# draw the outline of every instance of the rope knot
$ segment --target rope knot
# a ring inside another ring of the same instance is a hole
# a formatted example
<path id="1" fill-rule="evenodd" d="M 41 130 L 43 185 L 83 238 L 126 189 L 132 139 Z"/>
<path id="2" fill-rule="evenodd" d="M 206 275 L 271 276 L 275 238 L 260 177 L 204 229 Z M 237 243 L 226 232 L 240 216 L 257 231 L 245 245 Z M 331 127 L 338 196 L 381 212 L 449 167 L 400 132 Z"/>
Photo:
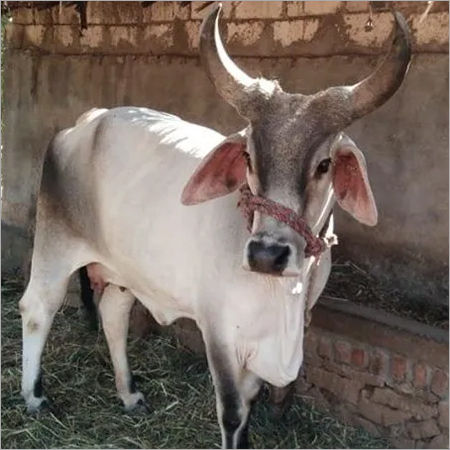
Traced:
<path id="1" fill-rule="evenodd" d="M 248 185 L 244 184 L 240 189 L 240 198 L 237 206 L 240 208 L 244 216 L 247 220 L 247 228 L 250 233 L 251 230 L 255 211 L 268 215 L 287 225 L 303 237 L 306 241 L 305 256 L 308 257 L 312 256 L 317 257 L 328 248 L 338 243 L 335 234 L 328 238 L 314 235 L 305 220 L 296 214 L 295 211 L 269 199 L 259 196 L 253 195 Z"/>

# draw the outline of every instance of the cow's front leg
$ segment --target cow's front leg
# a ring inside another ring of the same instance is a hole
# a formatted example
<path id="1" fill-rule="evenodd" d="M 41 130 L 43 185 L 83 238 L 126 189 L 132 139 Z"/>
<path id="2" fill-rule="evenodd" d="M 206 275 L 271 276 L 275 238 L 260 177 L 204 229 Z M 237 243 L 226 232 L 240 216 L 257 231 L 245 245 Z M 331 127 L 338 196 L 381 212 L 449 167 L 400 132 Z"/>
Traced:
<path id="1" fill-rule="evenodd" d="M 208 362 L 215 386 L 217 413 L 222 435 L 222 448 L 234 449 L 235 448 L 249 448 L 248 433 L 248 421 L 251 410 L 253 400 L 256 396 L 261 386 L 261 380 L 250 372 L 240 367 L 236 359 L 236 352 L 223 346 L 216 345 L 212 342 L 206 339 Z"/>
<path id="2" fill-rule="evenodd" d="M 128 413 L 137 409 L 143 409 L 148 410 L 143 394 L 137 390 L 129 367 L 126 348 L 129 323 L 129 318 L 131 309 L 135 300 L 134 296 L 127 289 L 114 285 L 110 284 L 105 287 L 99 306 L 101 318 L 115 373 L 115 379 L 118 395 L 124 403 L 125 409 Z"/>

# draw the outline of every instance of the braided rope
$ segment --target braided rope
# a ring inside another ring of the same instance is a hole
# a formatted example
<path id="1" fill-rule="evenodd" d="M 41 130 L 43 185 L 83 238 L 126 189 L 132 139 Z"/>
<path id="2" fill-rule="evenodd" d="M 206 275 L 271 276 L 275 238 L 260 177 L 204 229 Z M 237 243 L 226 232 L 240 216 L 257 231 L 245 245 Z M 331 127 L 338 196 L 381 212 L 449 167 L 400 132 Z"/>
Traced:
<path id="1" fill-rule="evenodd" d="M 317 257 L 328 248 L 337 243 L 336 238 L 334 235 L 329 239 L 322 237 L 316 237 L 312 232 L 310 228 L 304 219 L 296 214 L 293 210 L 271 200 L 260 196 L 253 195 L 248 185 L 244 184 L 240 189 L 240 198 L 238 206 L 247 220 L 247 230 L 251 231 L 255 211 L 268 215 L 287 225 L 303 237 L 306 241 L 305 256 L 308 257 L 312 256 Z"/>

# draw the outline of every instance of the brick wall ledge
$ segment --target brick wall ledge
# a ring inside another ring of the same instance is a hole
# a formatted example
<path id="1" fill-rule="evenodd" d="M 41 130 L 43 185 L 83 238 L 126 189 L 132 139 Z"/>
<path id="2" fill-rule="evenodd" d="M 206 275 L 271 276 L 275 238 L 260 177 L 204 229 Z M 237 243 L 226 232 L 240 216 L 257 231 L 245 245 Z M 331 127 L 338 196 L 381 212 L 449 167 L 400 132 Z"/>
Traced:
<path id="1" fill-rule="evenodd" d="M 410 358 L 419 360 L 447 371 L 449 362 L 448 347 L 449 339 L 447 331 L 411 320 L 403 318 L 385 311 L 379 310 L 353 303 L 321 298 L 313 310 L 311 327 L 319 328 L 332 333 L 340 334 L 359 342 L 374 346 L 387 348 L 394 352 Z"/>
<path id="2" fill-rule="evenodd" d="M 421 336 L 440 342 L 448 344 L 449 340 L 448 331 L 422 323 L 417 321 L 401 317 L 383 310 L 376 309 L 359 304 L 325 298 L 320 298 L 318 304 L 328 309 L 344 313 L 351 316 L 355 316 L 364 319 L 376 322 L 386 326 Z"/>

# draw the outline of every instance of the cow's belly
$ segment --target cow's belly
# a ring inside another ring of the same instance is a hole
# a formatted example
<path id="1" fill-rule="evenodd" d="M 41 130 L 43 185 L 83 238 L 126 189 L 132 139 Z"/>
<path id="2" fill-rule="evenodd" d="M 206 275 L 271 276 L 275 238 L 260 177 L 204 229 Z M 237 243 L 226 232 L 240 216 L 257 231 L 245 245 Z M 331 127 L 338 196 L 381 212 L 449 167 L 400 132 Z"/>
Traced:
<path id="1" fill-rule="evenodd" d="M 152 285 L 148 276 L 145 281 L 136 281 L 135 274 L 130 276 L 126 268 L 121 270 L 113 269 L 101 263 L 88 264 L 88 274 L 91 282 L 91 286 L 98 294 L 102 293 L 105 286 L 110 283 L 130 290 L 137 299 L 150 311 L 157 322 L 162 325 L 169 325 L 178 318 L 183 317 L 195 319 L 192 299 L 188 298 L 176 298 L 173 294 L 173 290 L 165 289 L 161 285 L 157 284 Z M 114 263 L 115 261 L 108 261 Z"/>
<path id="2" fill-rule="evenodd" d="M 195 314 L 192 307 L 192 304 L 184 299 L 185 300 L 175 298 L 168 293 L 160 289 L 155 288 L 149 295 L 149 291 L 141 292 L 131 289 L 132 292 L 146 308 L 150 311 L 157 322 L 161 325 L 169 325 L 180 317 L 195 319 Z"/>
<path id="3" fill-rule="evenodd" d="M 148 179 L 128 178 L 120 173 L 115 179 L 115 185 L 108 186 L 101 201 L 102 233 L 105 243 L 101 250 L 105 263 L 110 266 L 123 282 L 155 316 L 162 323 L 169 323 L 179 317 L 195 317 L 203 301 L 221 302 L 223 294 L 235 280 L 237 271 L 242 271 L 242 254 L 248 234 L 245 227 L 245 223 L 236 206 L 238 200 L 237 193 L 196 206 L 183 206 L 180 201 L 181 191 L 188 177 L 166 166 L 166 176 L 161 176 L 154 186 L 148 186 Z M 152 179 L 154 174 L 149 174 L 148 178 Z"/>

